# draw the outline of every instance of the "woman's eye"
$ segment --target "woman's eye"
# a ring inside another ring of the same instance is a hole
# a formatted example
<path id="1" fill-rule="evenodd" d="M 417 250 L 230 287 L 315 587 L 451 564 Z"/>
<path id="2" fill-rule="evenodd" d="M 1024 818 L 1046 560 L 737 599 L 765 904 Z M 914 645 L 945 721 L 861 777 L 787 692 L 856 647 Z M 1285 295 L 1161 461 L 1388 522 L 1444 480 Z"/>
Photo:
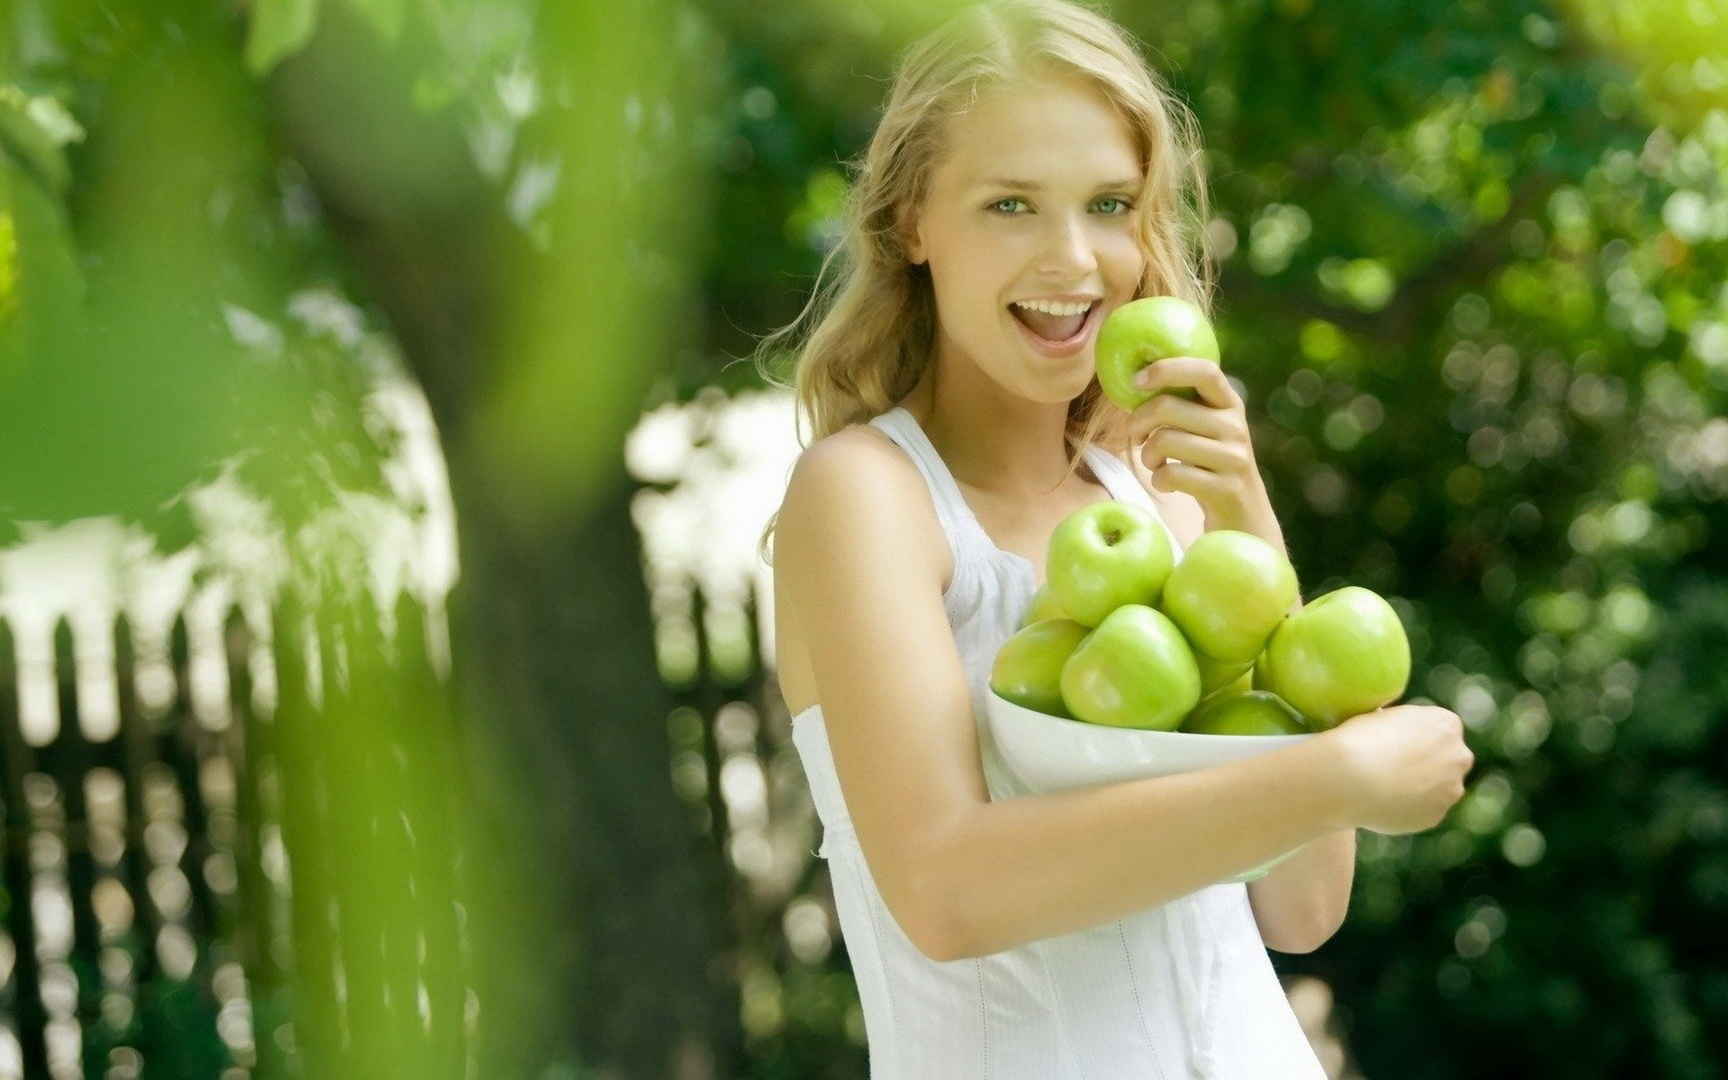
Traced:
<path id="1" fill-rule="evenodd" d="M 1106 197 L 1099 200 L 1093 205 L 1117 204 L 1121 209 L 1108 211 L 1109 216 L 1119 216 L 1128 212 L 1132 205 L 1128 200 L 1118 197 Z M 1011 197 L 999 200 L 989 205 L 987 209 L 1009 216 L 1019 216 L 1013 212 L 1000 209 L 1009 204 L 1024 204 L 1024 200 Z"/>

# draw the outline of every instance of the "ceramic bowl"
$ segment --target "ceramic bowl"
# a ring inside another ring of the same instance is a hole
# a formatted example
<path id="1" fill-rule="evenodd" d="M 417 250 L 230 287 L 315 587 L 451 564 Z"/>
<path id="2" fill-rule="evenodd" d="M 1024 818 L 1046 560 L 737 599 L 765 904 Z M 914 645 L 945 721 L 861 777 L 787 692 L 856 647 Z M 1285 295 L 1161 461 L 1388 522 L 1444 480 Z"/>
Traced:
<path id="1" fill-rule="evenodd" d="M 1194 771 L 1260 754 L 1312 738 L 1313 734 L 1266 736 L 1215 735 L 1122 728 L 1087 723 L 1042 713 L 1014 704 L 987 690 L 987 717 L 994 742 L 1006 768 L 1033 793 L 1045 794 L 1101 784 Z M 1243 882 L 1257 880 L 1294 851 L 1224 881 Z"/>

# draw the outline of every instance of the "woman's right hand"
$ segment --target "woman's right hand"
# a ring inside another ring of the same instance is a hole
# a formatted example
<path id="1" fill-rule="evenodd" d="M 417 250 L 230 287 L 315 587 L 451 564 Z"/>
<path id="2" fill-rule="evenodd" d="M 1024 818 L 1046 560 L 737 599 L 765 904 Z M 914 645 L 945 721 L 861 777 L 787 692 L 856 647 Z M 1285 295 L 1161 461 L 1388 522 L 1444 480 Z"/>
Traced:
<path id="1" fill-rule="evenodd" d="M 1334 741 L 1343 761 L 1356 826 L 1387 835 L 1414 833 L 1435 827 L 1464 793 L 1464 778 L 1474 764 L 1474 756 L 1463 740 L 1463 724 L 1455 712 L 1438 706 L 1407 705 L 1384 708 L 1349 718 L 1325 734 Z"/>

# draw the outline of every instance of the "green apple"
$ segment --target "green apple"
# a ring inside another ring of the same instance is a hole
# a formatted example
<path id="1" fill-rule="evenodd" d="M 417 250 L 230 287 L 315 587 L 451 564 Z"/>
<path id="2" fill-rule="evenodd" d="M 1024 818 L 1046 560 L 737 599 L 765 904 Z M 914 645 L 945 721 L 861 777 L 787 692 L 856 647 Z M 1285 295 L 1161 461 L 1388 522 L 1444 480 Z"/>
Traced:
<path id="1" fill-rule="evenodd" d="M 1097 378 L 1104 394 L 1125 411 L 1132 412 L 1155 394 L 1136 386 L 1134 380 L 1141 368 L 1166 357 L 1192 356 L 1220 363 L 1219 347 L 1210 321 L 1196 305 L 1174 296 L 1154 296 L 1131 301 L 1113 310 L 1099 328 L 1094 347 Z M 1165 391 L 1198 402 L 1199 395 L 1192 387 L 1176 387 Z"/>
<path id="2" fill-rule="evenodd" d="M 1175 560 L 1169 537 L 1153 513 L 1139 506 L 1117 500 L 1104 500 L 1081 508 L 1065 517 L 1051 534 L 1046 561 L 1047 584 L 1056 603 L 1068 617 L 1088 627 L 1098 627 L 1111 612 L 1125 604 L 1155 605 Z"/>
<path id="3" fill-rule="evenodd" d="M 1067 617 L 1055 599 L 1047 583 L 1038 587 L 1033 597 L 1026 614 L 1021 621 L 1019 629 L 1046 619 Z"/>
<path id="4" fill-rule="evenodd" d="M 1129 603 L 1116 608 L 1075 650 L 1061 671 L 1061 694 L 1073 719 L 1115 727 L 1173 731 L 1200 699 L 1200 676 L 1192 653 L 1176 625 L 1151 606 Z"/>
<path id="5" fill-rule="evenodd" d="M 1226 662 L 1213 659 L 1194 649 L 1197 666 L 1201 677 L 1202 705 L 1209 699 L 1238 689 L 1243 690 L 1252 689 L 1250 684 L 1253 661 Z M 1192 639 L 1188 639 L 1192 650 Z"/>
<path id="6" fill-rule="evenodd" d="M 1371 711 L 1397 700 L 1406 690 L 1411 664 L 1409 642 L 1396 612 L 1385 599 L 1367 588 L 1348 586 L 1327 593 L 1287 616 L 1274 632 L 1259 663 L 1256 687 L 1271 691 L 1296 708 L 1314 730 L 1330 729 L 1351 716 Z"/>
<path id="7" fill-rule="evenodd" d="M 1061 695 L 1061 677 L 1065 664 L 1091 630 L 1071 620 L 1055 618 L 1034 622 L 1016 632 L 999 648 L 994 661 L 990 682 L 991 690 L 1006 700 L 1041 713 L 1071 718 Z"/>
<path id="8" fill-rule="evenodd" d="M 1186 733 L 1220 735 L 1287 735 L 1309 733 L 1300 713 L 1271 692 L 1250 690 L 1218 697 L 1193 711 L 1179 729 Z"/>
<path id="9" fill-rule="evenodd" d="M 1273 632 L 1300 597 L 1296 574 L 1289 560 L 1271 544 L 1250 533 L 1233 530 L 1218 530 L 1206 533 L 1193 542 L 1167 578 L 1159 606 L 1179 627 L 1195 651 L 1215 660 L 1246 666 L 1260 654 Z"/>

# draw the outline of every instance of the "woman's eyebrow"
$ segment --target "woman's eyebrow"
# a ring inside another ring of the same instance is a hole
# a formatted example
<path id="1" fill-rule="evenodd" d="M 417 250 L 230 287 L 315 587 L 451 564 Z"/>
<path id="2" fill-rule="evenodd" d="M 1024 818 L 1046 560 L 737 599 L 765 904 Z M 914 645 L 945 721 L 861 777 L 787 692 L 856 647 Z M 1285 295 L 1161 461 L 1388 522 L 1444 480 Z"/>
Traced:
<path id="1" fill-rule="evenodd" d="M 983 179 L 977 182 L 976 187 L 988 187 L 1035 192 L 1045 191 L 1045 185 L 1038 181 L 1006 178 Z M 1094 190 L 1101 190 L 1109 188 L 1125 188 L 1136 189 L 1142 184 L 1139 177 L 1106 181 L 1099 183 Z"/>

